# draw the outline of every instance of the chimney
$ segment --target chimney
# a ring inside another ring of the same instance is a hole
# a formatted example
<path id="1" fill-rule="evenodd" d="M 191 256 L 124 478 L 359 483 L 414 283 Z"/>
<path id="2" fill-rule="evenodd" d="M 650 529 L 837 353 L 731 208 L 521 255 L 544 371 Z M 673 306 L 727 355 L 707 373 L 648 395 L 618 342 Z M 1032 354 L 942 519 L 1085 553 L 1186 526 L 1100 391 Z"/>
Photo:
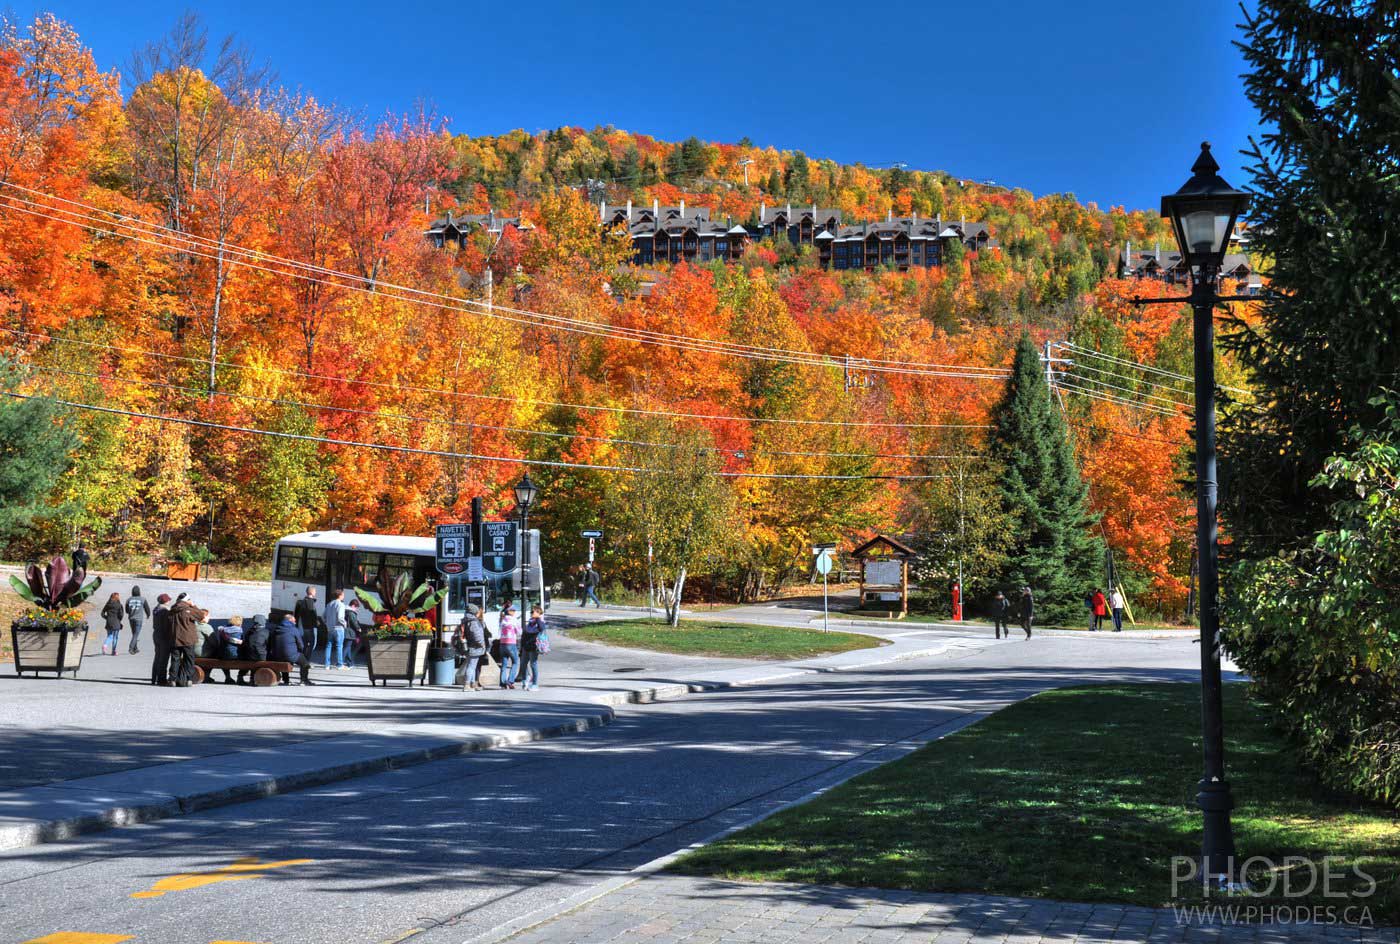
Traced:
<path id="1" fill-rule="evenodd" d="M 942 226 L 941 219 L 941 213 L 937 213 L 935 217 L 935 222 L 936 234 L 941 235 Z"/>
<path id="2" fill-rule="evenodd" d="M 918 219 L 916 210 L 911 210 L 911 220 L 912 224 L 917 225 Z"/>
<path id="3" fill-rule="evenodd" d="M 679 203 L 679 208 L 680 216 L 684 219 L 685 213 L 685 200 L 681 199 Z"/>
<path id="4" fill-rule="evenodd" d="M 763 223 L 766 212 L 766 203 L 761 202 L 760 206 L 759 221 L 760 225 Z"/>
<path id="5" fill-rule="evenodd" d="M 627 222 L 630 226 L 633 214 L 632 205 L 632 200 L 629 198 L 626 205 Z"/>
<path id="6" fill-rule="evenodd" d="M 607 211 L 606 199 L 600 200 L 600 222 L 606 222 L 606 209 Z"/>
<path id="7" fill-rule="evenodd" d="M 1124 253 L 1124 264 L 1125 270 L 1131 270 L 1133 267 L 1131 243 L 1130 238 L 1126 243 Z"/>
<path id="8" fill-rule="evenodd" d="M 893 211 L 891 207 L 887 214 L 887 222 L 893 222 Z"/>
<path id="9" fill-rule="evenodd" d="M 1155 245 L 1154 253 L 1156 261 L 1160 264 L 1161 262 L 1161 249 L 1160 240 L 1158 240 Z"/>
<path id="10" fill-rule="evenodd" d="M 654 198 L 653 205 L 653 216 L 659 224 L 659 199 Z"/>

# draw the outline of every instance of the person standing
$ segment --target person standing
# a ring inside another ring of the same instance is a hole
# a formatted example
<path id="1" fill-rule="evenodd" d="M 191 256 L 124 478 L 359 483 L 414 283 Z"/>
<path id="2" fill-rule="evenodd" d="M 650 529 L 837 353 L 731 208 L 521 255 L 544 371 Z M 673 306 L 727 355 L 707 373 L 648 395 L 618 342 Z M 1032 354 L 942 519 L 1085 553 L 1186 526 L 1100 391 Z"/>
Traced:
<path id="1" fill-rule="evenodd" d="M 147 601 L 142 597 L 140 587 L 134 585 L 125 608 L 126 614 L 131 631 L 131 639 L 129 647 L 129 654 L 138 654 L 139 650 L 138 644 L 140 634 L 146 619 L 152 616 L 152 611 Z"/>
<path id="2" fill-rule="evenodd" d="M 1123 614 L 1125 606 L 1125 601 L 1120 589 L 1116 588 L 1111 591 L 1109 600 L 1114 628 L 1113 632 L 1121 632 L 1122 628 Z"/>
<path id="3" fill-rule="evenodd" d="M 79 540 L 76 547 L 71 555 L 72 562 L 74 570 L 78 570 L 87 571 L 90 563 L 90 557 L 88 552 L 85 548 L 83 541 Z"/>
<path id="4" fill-rule="evenodd" d="M 205 620 L 206 615 L 181 593 L 170 611 L 170 623 L 172 639 L 171 674 L 175 687 L 189 687 L 195 676 L 194 651 L 201 643 L 199 624 Z"/>
<path id="5" fill-rule="evenodd" d="M 113 592 L 104 606 L 100 614 L 104 618 L 105 628 L 105 635 L 102 651 L 104 655 L 116 655 L 124 612 L 120 599 L 119 593 Z"/>
<path id="6" fill-rule="evenodd" d="M 352 640 L 349 662 L 352 667 L 356 664 L 358 657 L 367 645 L 366 628 L 361 621 L 362 613 L 359 598 L 352 598 L 348 603 L 345 614 L 348 634 Z"/>
<path id="7" fill-rule="evenodd" d="M 1009 639 L 1009 617 L 1011 609 L 1011 605 L 1009 600 L 1002 591 L 998 591 L 992 605 L 992 612 L 995 623 L 995 634 L 997 639 L 1002 639 L 1005 632 L 1005 638 Z"/>
<path id="8" fill-rule="evenodd" d="M 545 622 L 542 607 L 534 604 L 531 608 L 531 615 L 522 632 L 520 644 L 520 668 L 518 676 L 527 692 L 538 690 L 538 667 L 542 640 L 547 640 Z"/>
<path id="9" fill-rule="evenodd" d="M 309 676 L 310 662 L 306 655 L 306 646 L 303 630 L 299 628 L 292 614 L 284 614 L 283 619 L 271 629 L 268 646 L 270 660 L 294 664 L 299 667 L 301 685 L 314 685 Z M 286 685 L 291 684 L 287 673 L 282 673 L 281 684 Z"/>
<path id="10" fill-rule="evenodd" d="M 340 670 L 346 670 L 350 666 L 346 663 L 345 648 L 345 637 L 348 626 L 347 607 L 343 599 L 343 590 L 337 589 L 332 592 L 330 601 L 326 605 L 324 620 L 327 630 L 327 640 L 324 665 L 326 669 L 332 668 L 332 658 L 334 654 L 335 667 Z"/>
<path id="11" fill-rule="evenodd" d="M 320 619 L 316 605 L 316 587 L 307 585 L 305 596 L 297 600 L 294 607 L 295 621 L 302 631 L 305 644 L 304 652 L 313 653 L 318 647 L 318 630 Z"/>
<path id="12" fill-rule="evenodd" d="M 170 621 L 170 611 L 171 599 L 168 594 L 162 593 L 157 598 L 157 604 L 152 615 L 152 643 L 154 649 L 151 680 L 153 685 L 165 686 L 171 684 L 169 678 L 169 667 L 173 644 Z"/>
<path id="13" fill-rule="evenodd" d="M 466 608 L 466 617 L 459 626 L 460 640 L 466 657 L 463 691 L 481 689 L 478 677 L 480 663 L 487 650 L 486 639 L 486 628 L 481 618 L 480 608 L 474 604 L 468 604 Z"/>
<path id="14" fill-rule="evenodd" d="M 600 585 L 600 575 L 590 562 L 586 567 L 584 576 L 586 597 L 584 601 L 581 605 L 586 607 L 586 602 L 591 599 L 597 608 L 601 608 L 601 603 L 597 592 Z"/>
<path id="15" fill-rule="evenodd" d="M 1032 638 L 1032 627 L 1034 615 L 1034 597 L 1029 585 L 1022 587 L 1020 610 L 1021 624 L 1027 639 Z"/>
<path id="16" fill-rule="evenodd" d="M 1091 606 L 1093 617 L 1093 630 L 1097 631 L 1101 629 L 1103 621 L 1108 615 L 1108 602 L 1101 589 L 1095 588 L 1091 596 Z"/>
<path id="17" fill-rule="evenodd" d="M 519 643 L 521 632 L 521 625 L 513 604 L 508 604 L 501 615 L 499 628 L 500 632 L 501 670 L 500 688 L 513 689 L 519 665 Z"/>

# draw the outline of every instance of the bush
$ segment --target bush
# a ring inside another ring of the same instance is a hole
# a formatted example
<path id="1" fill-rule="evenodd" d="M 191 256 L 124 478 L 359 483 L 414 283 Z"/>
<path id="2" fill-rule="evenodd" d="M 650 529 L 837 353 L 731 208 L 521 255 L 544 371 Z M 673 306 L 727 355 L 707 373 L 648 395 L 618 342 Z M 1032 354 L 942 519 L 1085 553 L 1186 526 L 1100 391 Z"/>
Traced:
<path id="1" fill-rule="evenodd" d="M 1235 594 L 1228 602 L 1223 640 L 1228 650 L 1279 710 L 1281 722 L 1300 745 L 1304 758 L 1331 785 L 1400 806 L 1400 609 L 1395 605 L 1400 588 L 1400 446 L 1400 401 L 1386 397 L 1386 421 L 1377 433 L 1352 435 L 1355 451 L 1330 458 L 1311 487 L 1347 496 L 1329 506 L 1328 529 L 1318 533 L 1310 547 L 1233 567 Z"/>

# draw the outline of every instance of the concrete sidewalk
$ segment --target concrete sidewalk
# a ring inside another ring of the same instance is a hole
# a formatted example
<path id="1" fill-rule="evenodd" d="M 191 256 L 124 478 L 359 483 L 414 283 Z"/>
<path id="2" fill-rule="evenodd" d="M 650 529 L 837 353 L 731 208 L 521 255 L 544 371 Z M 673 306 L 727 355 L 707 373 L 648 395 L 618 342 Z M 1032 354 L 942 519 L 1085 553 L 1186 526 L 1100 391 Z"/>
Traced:
<path id="1" fill-rule="evenodd" d="M 851 671 L 913 658 L 959 657 L 993 644 L 993 640 L 903 637 L 881 647 L 786 663 L 693 658 L 609 647 L 571 640 L 565 631 L 556 631 L 553 651 L 541 661 L 543 688 L 537 692 L 495 690 L 469 694 L 453 688 L 369 687 L 362 671 L 313 671 L 314 686 L 257 688 L 209 683 L 182 690 L 148 685 L 149 656 L 89 656 L 77 679 L 3 678 L 0 688 L 0 849 L 28 846 L 114 826 L 152 820 L 504 745 L 562 735 L 608 724 L 616 707 L 706 691 L 776 682 L 812 673 Z"/>

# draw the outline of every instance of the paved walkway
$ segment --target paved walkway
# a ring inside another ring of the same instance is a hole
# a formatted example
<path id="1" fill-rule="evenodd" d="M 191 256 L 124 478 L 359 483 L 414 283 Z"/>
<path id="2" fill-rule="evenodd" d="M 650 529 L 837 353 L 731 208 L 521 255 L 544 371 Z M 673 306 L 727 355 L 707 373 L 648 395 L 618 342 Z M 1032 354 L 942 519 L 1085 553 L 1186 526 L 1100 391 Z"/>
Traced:
<path id="1" fill-rule="evenodd" d="M 1381 942 L 1400 942 L 1400 929 L 1364 929 L 1356 927 L 1265 923 L 1214 925 L 1179 918 L 1173 910 L 1102 904 L 1088 904 L 982 895 L 937 894 L 785 884 L 752 884 L 656 873 L 518 934 L 480 936 L 473 944 L 509 939 L 515 944 L 807 944 L 964 944 L 1001 941 L 1006 944 L 1128 942 Z"/>

